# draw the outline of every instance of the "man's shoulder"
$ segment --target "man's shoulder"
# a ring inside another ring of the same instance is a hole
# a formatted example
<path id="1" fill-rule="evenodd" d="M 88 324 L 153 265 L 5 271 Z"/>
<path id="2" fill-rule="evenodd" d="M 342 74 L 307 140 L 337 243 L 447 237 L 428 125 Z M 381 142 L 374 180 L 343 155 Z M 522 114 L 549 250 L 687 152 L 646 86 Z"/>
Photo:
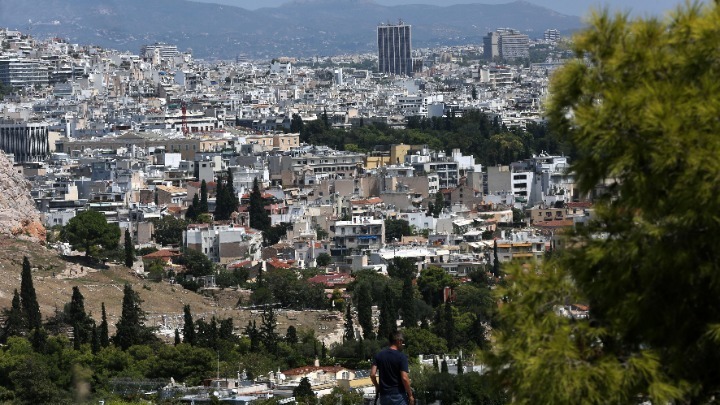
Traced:
<path id="1" fill-rule="evenodd" d="M 390 348 L 385 348 L 378 352 L 376 356 L 379 357 L 402 358 L 407 358 L 406 354 L 398 350 L 394 350 Z"/>

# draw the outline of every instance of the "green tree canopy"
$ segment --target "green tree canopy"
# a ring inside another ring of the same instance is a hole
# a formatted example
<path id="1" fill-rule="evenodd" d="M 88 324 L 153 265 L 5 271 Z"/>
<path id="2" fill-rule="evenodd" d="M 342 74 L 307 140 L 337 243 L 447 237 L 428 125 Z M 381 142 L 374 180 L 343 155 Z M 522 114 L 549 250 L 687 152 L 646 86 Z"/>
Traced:
<path id="1" fill-rule="evenodd" d="M 97 259 L 100 252 L 100 248 L 109 249 L 113 249 L 118 246 L 120 237 L 120 228 L 115 224 L 109 224 L 103 214 L 99 212 L 91 210 L 87 210 L 79 213 L 73 218 L 68 223 L 63 230 L 63 236 L 66 241 L 70 243 L 73 249 L 85 251 L 86 256 Z"/>
<path id="2" fill-rule="evenodd" d="M 446 287 L 453 287 L 457 285 L 457 283 L 442 267 L 432 266 L 422 270 L 417 282 L 418 287 L 425 302 L 434 307 L 435 307 L 443 303 L 443 289 Z"/>
<path id="3" fill-rule="evenodd" d="M 580 193 L 589 193 L 602 184 L 595 206 L 596 221 L 573 235 L 569 250 L 534 270 L 513 267 L 507 276 L 513 282 L 498 292 L 506 302 L 501 309 L 502 327 L 496 332 L 496 370 L 510 386 L 517 403 L 576 403 L 578 398 L 589 404 L 637 402 L 642 397 L 654 403 L 709 403 L 715 400 L 719 388 L 720 362 L 720 264 L 717 180 L 720 176 L 720 121 L 720 84 L 718 80 L 720 36 L 720 8 L 717 3 L 685 5 L 664 21 L 652 18 L 631 20 L 622 15 L 594 14 L 588 28 L 575 37 L 573 49 L 578 59 L 567 64 L 553 78 L 549 116 L 554 127 L 577 151 L 573 166 Z M 558 316 L 559 308 L 570 303 L 589 303 L 589 320 Z"/>
<path id="4" fill-rule="evenodd" d="M 153 236 L 156 242 L 164 246 L 174 245 L 177 246 L 182 243 L 182 234 L 187 228 L 188 222 L 170 215 L 166 215 L 159 219 L 153 219 L 154 232 Z"/>
<path id="5" fill-rule="evenodd" d="M 412 231 L 408 221 L 401 219 L 394 219 L 390 218 L 385 220 L 386 236 L 386 243 L 392 243 L 397 241 L 401 241 L 403 236 L 408 236 L 412 234 Z"/>
<path id="6" fill-rule="evenodd" d="M 185 274 L 197 277 L 213 274 L 216 272 L 216 266 L 204 253 L 191 249 L 185 249 L 177 261 L 177 264 L 185 265 L 186 269 Z"/>

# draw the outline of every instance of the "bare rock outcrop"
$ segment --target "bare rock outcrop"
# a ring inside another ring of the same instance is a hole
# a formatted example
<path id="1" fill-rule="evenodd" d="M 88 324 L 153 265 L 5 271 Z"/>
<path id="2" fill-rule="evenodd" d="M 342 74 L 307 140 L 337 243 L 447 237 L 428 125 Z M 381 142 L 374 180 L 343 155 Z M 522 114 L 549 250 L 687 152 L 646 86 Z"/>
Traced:
<path id="1" fill-rule="evenodd" d="M 9 236 L 36 242 L 46 242 L 46 231 L 41 217 L 30 194 L 30 185 L 21 172 L 16 169 L 4 154 L 0 152 L 0 235 Z"/>

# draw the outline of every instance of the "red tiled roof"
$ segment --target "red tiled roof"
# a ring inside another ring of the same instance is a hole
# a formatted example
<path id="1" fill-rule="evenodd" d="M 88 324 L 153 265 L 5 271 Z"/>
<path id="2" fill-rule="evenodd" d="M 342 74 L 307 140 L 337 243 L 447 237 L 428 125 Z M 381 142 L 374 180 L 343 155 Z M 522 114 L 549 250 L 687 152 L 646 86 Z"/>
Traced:
<path id="1" fill-rule="evenodd" d="M 291 268 L 291 265 L 287 263 L 274 258 L 269 260 L 266 263 L 271 266 L 277 268 Z"/>
<path id="2" fill-rule="evenodd" d="M 352 276 L 345 274 L 341 274 L 335 273 L 333 274 L 324 274 L 318 275 L 308 279 L 308 282 L 320 284 L 323 284 L 328 287 L 334 287 L 335 285 L 348 284 L 354 280 Z"/>
<path id="3" fill-rule="evenodd" d="M 201 182 L 199 181 L 189 181 L 187 184 L 194 187 L 199 188 L 201 187 Z M 217 186 L 215 181 L 210 181 L 212 182 L 206 182 L 207 187 L 209 188 Z"/>
<path id="4" fill-rule="evenodd" d="M 261 197 L 264 199 L 274 199 L 276 198 L 275 195 L 268 193 L 262 193 Z M 241 196 L 242 199 L 249 199 L 250 197 L 250 193 L 246 193 Z"/>
<path id="5" fill-rule="evenodd" d="M 238 262 L 228 265 L 229 268 L 240 268 L 249 266 L 253 263 L 252 262 L 251 260 L 246 260 L 244 261 Z"/>
<path id="6" fill-rule="evenodd" d="M 303 366 L 305 367 L 300 367 L 283 371 L 280 372 L 287 376 L 292 376 L 303 375 L 311 373 L 317 371 L 324 371 L 330 373 L 336 373 L 343 370 L 350 370 L 340 366 Z"/>
<path id="7" fill-rule="evenodd" d="M 571 219 L 567 220 L 557 220 L 547 221 L 535 222 L 532 226 L 543 228 L 569 227 L 573 226 L 573 221 L 574 220 Z"/>
<path id="8" fill-rule="evenodd" d="M 350 201 L 351 204 L 356 205 L 369 205 L 382 203 L 383 201 L 381 198 L 377 197 L 373 197 L 371 198 L 360 200 L 356 200 Z"/>
<path id="9" fill-rule="evenodd" d="M 593 204 L 590 202 L 569 202 L 565 205 L 569 208 L 588 208 L 592 207 Z"/>
<path id="10" fill-rule="evenodd" d="M 166 258 L 180 256 L 180 253 L 176 251 L 165 249 L 163 249 L 143 256 L 142 255 L 143 259 L 147 259 Z"/>

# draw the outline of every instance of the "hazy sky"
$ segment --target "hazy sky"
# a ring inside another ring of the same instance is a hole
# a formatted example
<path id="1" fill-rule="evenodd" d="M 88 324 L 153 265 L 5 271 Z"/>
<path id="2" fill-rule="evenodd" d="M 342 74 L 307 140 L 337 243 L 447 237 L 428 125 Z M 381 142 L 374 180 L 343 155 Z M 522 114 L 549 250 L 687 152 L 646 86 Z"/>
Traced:
<path id="1" fill-rule="evenodd" d="M 628 11 L 637 16 L 649 15 L 662 16 L 669 10 L 676 8 L 678 4 L 683 4 L 685 0 L 528 0 L 529 2 L 546 7 L 565 14 L 584 16 L 591 7 L 601 7 L 607 5 L 613 10 Z M 470 3 L 479 3 L 492 4 L 505 3 L 510 0 L 373 0 L 377 3 L 387 5 L 410 4 L 427 4 L 444 5 Z M 230 4 L 249 9 L 254 9 L 262 7 L 274 7 L 285 3 L 290 0 L 194 0 L 206 2 Z M 341 3 L 349 0 L 337 0 Z"/>

